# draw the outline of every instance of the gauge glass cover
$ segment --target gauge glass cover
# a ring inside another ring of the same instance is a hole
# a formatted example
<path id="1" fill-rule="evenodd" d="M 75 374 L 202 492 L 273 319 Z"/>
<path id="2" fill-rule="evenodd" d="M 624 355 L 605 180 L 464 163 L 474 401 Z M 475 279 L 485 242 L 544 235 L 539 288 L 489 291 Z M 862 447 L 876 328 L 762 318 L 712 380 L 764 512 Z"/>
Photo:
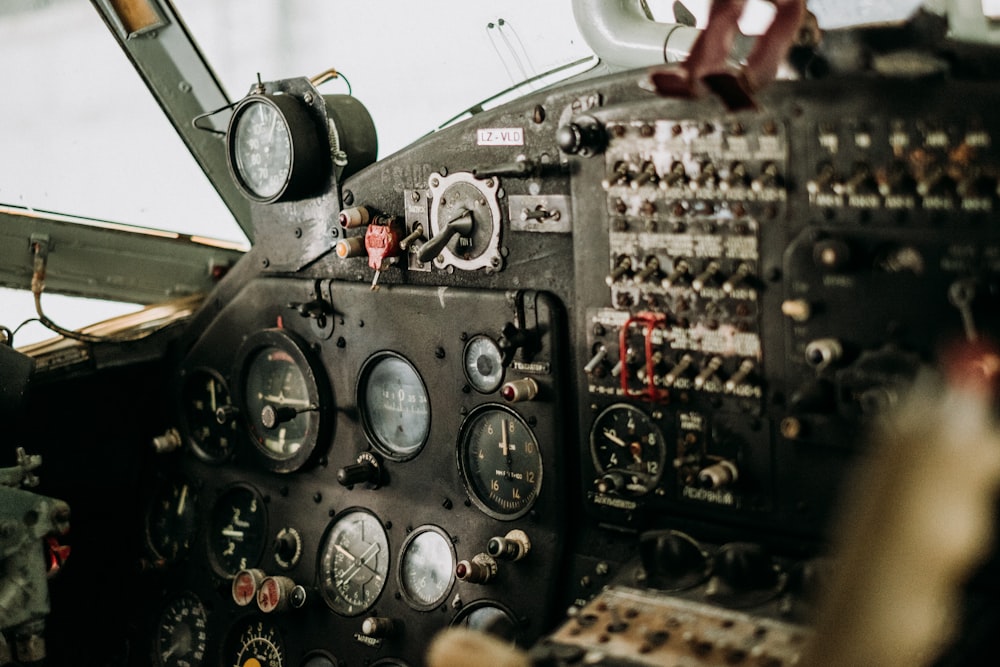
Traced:
<path id="1" fill-rule="evenodd" d="M 291 134 L 285 117 L 279 108 L 267 97 L 260 96 L 250 99 L 238 107 L 231 132 L 231 157 L 237 181 L 249 195 L 258 200 L 270 200 L 280 195 L 290 179 L 292 167 L 292 147 Z"/>
<path id="2" fill-rule="evenodd" d="M 350 510 L 333 521 L 323 540 L 318 559 L 320 590 L 328 606 L 337 613 L 349 616 L 361 614 L 373 606 L 384 588 L 388 574 L 390 554 L 387 534 L 380 521 L 372 513 L 362 510 Z"/>
<path id="3" fill-rule="evenodd" d="M 408 538 L 401 548 L 399 579 L 400 588 L 406 600 L 415 608 L 421 610 L 431 609 L 442 602 L 454 583 L 456 559 L 451 541 L 444 532 L 432 525 L 415 530 Z"/>
<path id="4" fill-rule="evenodd" d="M 160 615 L 153 647 L 153 655 L 157 667 L 198 667 L 204 663 L 207 640 L 207 612 L 201 601 L 193 593 L 185 593 L 169 602 Z"/>
<path id="5" fill-rule="evenodd" d="M 511 613 L 498 605 L 488 602 L 474 603 L 466 607 L 456 615 L 451 625 L 455 627 L 462 627 L 482 632 L 488 632 L 493 635 L 509 640 L 516 640 L 518 624 Z"/>
<path id="6" fill-rule="evenodd" d="M 187 554 L 198 528 L 197 495 L 193 487 L 185 481 L 175 481 L 160 488 L 152 500 L 146 515 L 146 533 L 148 545 L 155 557 L 166 563 L 175 562 Z"/>
<path id="7" fill-rule="evenodd" d="M 543 467 L 538 443 L 530 427 L 513 411 L 501 405 L 487 405 L 476 409 L 463 423 L 459 441 L 459 458 L 460 468 L 473 501 L 488 515 L 498 519 L 510 520 L 525 515 L 536 501 L 541 488 Z"/>
<path id="8" fill-rule="evenodd" d="M 241 408 L 255 452 L 269 469 L 276 472 L 290 472 L 296 470 L 309 460 L 322 436 L 323 423 L 321 417 L 329 400 L 324 377 L 320 372 L 320 367 L 304 349 L 304 344 L 293 334 L 282 329 L 270 329 L 255 333 L 242 345 L 238 358 Z"/>
<path id="9" fill-rule="evenodd" d="M 365 428 L 376 447 L 385 455 L 396 460 L 405 460 L 414 457 L 426 442 L 430 428 L 430 409 L 428 393 L 420 376 L 412 365 L 404 358 L 393 353 L 382 353 L 370 359 L 362 369 L 358 392 Z"/>
<path id="10" fill-rule="evenodd" d="M 497 343 L 487 335 L 477 335 L 470 339 L 466 345 L 463 356 L 465 374 L 468 381 L 473 388 L 482 393 L 492 393 L 500 387 L 504 376 L 503 355 Z"/>
<path id="11" fill-rule="evenodd" d="M 666 441 L 661 431 L 651 418 L 641 410 L 631 405 L 622 403 L 609 406 L 595 419 L 590 436 L 591 451 L 595 467 L 599 473 L 621 476 L 624 491 L 632 495 L 642 495 L 655 489 L 663 471 L 667 449 Z"/>
<path id="12" fill-rule="evenodd" d="M 230 488 L 218 499 L 212 510 L 208 539 L 211 563 L 217 572 L 228 578 L 233 577 L 240 570 L 258 566 L 267 538 L 267 514 L 265 504 L 259 493 L 247 486 L 239 485 Z"/>
<path id="13" fill-rule="evenodd" d="M 215 372 L 207 369 L 197 369 L 188 374 L 184 381 L 182 392 L 183 415 L 190 445 L 195 454 L 204 460 L 211 462 L 220 462 L 228 459 L 236 439 L 237 426 L 229 390 L 223 379 Z"/>

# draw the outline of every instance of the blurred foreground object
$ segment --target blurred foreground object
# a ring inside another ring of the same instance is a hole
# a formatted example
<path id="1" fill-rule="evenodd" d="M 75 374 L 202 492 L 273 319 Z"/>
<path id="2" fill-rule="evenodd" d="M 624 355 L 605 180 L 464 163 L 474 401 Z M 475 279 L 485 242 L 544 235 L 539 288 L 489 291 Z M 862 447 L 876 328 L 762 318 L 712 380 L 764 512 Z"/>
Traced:
<path id="1" fill-rule="evenodd" d="M 815 624 L 818 630 L 804 664 L 831 666 L 868 664 L 909 666 L 930 664 L 956 632 L 962 587 L 976 565 L 987 556 L 993 544 L 994 499 L 1000 474 L 1000 438 L 993 413 L 998 356 L 981 344 L 970 344 L 944 360 L 944 379 L 927 372 L 919 376 L 906 400 L 876 428 L 868 456 L 845 491 L 835 546 L 836 566 Z"/>

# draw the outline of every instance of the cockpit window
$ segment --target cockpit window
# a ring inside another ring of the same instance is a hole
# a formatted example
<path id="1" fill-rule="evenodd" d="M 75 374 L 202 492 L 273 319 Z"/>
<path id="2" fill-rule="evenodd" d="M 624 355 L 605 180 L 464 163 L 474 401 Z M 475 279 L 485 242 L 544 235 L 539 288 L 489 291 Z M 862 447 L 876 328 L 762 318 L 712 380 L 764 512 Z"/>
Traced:
<path id="1" fill-rule="evenodd" d="M 419 3 L 382 0 L 359 2 L 290 2 L 286 0 L 259 0 L 251 12 L 241 0 L 175 0 L 174 4 L 232 99 L 243 97 L 260 75 L 264 81 L 303 76 L 313 77 L 331 68 L 344 75 L 322 85 L 321 92 L 354 94 L 371 112 L 378 134 L 380 158 L 393 153 L 467 109 L 511 87 L 557 69 L 562 79 L 594 63 L 591 51 L 578 32 L 570 2 L 526 2 L 522 0 L 485 3 L 453 0 Z M 552 80 L 526 84 L 521 94 L 536 90 Z M 561 69 L 575 62 L 579 66 Z"/>
<path id="2" fill-rule="evenodd" d="M 4 3 L 0 11 L 0 73 L 5 86 L 0 109 L 0 204 L 186 233 L 247 244 L 245 236 L 156 103 L 90 3 L 60 0 L 43 3 Z"/>

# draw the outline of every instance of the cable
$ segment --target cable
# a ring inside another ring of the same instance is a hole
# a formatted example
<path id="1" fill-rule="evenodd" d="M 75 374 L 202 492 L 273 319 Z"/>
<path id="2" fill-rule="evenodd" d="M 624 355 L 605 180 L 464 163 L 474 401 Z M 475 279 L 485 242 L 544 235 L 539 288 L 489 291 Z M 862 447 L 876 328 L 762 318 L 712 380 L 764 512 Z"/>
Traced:
<path id="1" fill-rule="evenodd" d="M 132 342 L 142 340 L 166 328 L 169 323 L 159 326 L 147 331 L 113 336 L 99 336 L 71 330 L 62 327 L 50 319 L 44 314 L 41 303 L 41 297 L 45 282 L 48 249 L 46 245 L 38 241 L 32 242 L 33 262 L 33 272 L 31 286 L 38 322 L 52 331 L 67 338 L 87 343 L 115 343 Z M 32 320 L 28 320 L 19 327 Z"/>
<path id="2" fill-rule="evenodd" d="M 486 26 L 487 33 L 491 44 L 513 85 L 517 85 L 517 81 L 511 72 L 493 37 L 491 30 L 496 26 L 493 22 L 489 22 Z"/>

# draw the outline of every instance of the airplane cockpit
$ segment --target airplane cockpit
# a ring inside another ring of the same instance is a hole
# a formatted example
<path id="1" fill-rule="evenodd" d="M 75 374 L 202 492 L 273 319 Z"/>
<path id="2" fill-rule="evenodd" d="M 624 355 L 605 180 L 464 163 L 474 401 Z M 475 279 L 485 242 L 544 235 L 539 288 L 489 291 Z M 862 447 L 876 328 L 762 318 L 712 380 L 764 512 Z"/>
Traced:
<path id="1" fill-rule="evenodd" d="M 909 2 L 566 0 L 556 8 L 510 3 L 244 3 L 179 0 L 52 0 L 0 18 L 22 28 L 25 43 L 90 20 L 126 63 L 213 201 L 202 215 L 150 150 L 144 125 L 115 125 L 126 152 L 97 154 L 91 170 L 125 200 L 132 169 L 184 231 L 35 204 L 0 186 L 0 359 L 0 665 L 102 667 L 807 666 L 996 664 L 1000 622 L 1000 559 L 994 549 L 1000 469 L 1000 230 L 999 3 L 952 0 Z M 42 132 L 76 133 L 23 117 L 31 153 L 0 151 L 4 179 L 61 158 L 43 148 Z M 60 295 L 135 306 L 127 312 L 68 325 L 56 309 Z M 274 32 L 270 53 L 305 52 L 309 69 L 287 73 L 250 34 L 252 22 Z M 72 116 L 75 101 L 58 96 L 60 67 L 48 62 L 33 95 Z M 226 40 L 241 79 L 223 86 L 202 33 Z M 41 190 L 80 189 L 53 167 Z M 6 89 L 0 119 L 31 93 Z M 217 236 L 210 225 L 220 217 L 238 231 Z M 25 344 L 23 321 L 47 333 Z"/>

